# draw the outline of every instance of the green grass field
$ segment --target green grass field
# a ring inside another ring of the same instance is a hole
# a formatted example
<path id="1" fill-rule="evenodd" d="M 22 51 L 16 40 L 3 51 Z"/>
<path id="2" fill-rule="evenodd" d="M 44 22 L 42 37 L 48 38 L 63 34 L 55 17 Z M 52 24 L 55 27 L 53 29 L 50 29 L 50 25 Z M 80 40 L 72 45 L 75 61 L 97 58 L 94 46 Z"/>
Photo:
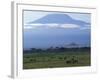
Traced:
<path id="1" fill-rule="evenodd" d="M 37 53 L 35 52 L 31 53 L 27 53 L 23 54 L 23 69 L 31 69 L 46 68 L 50 68 L 65 67 L 73 67 L 77 66 L 75 67 L 84 66 L 89 66 L 91 65 L 91 61 L 90 52 L 89 50 L 84 50 L 86 51 L 69 51 L 57 52 L 51 51 L 53 52 L 45 51 L 37 52 Z"/>

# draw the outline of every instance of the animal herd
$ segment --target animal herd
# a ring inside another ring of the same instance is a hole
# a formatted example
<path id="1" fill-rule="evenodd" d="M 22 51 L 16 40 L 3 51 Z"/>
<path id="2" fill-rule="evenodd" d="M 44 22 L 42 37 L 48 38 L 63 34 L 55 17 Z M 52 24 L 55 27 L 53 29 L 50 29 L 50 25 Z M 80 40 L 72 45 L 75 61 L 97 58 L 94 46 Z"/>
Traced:
<path id="1" fill-rule="evenodd" d="M 69 58 L 65 56 L 63 57 L 59 56 L 58 59 L 60 61 L 64 61 L 65 64 L 78 64 L 79 60 L 78 62 L 78 58 L 77 58 L 74 56 L 73 56 L 70 58 Z M 27 62 L 32 62 L 32 63 L 44 61 L 44 62 L 47 61 L 51 61 L 56 57 L 50 57 L 48 60 L 44 58 L 43 57 L 41 61 L 38 60 L 38 57 L 37 59 L 35 58 L 29 58 L 29 61 Z M 27 58 L 28 58 L 28 57 L 27 56 Z"/>
<path id="2" fill-rule="evenodd" d="M 75 64 L 79 62 L 77 58 L 76 60 L 74 57 L 71 59 L 66 61 L 66 64 Z"/>

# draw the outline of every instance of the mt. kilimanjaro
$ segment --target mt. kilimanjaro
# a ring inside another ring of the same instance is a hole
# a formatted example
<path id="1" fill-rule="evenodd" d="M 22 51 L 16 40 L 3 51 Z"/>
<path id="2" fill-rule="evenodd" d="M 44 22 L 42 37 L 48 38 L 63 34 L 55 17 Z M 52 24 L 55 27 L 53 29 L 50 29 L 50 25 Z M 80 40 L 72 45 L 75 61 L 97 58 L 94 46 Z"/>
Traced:
<path id="1" fill-rule="evenodd" d="M 36 23 L 45 24 L 75 24 L 81 26 L 85 26 L 91 24 L 86 22 L 85 21 L 73 19 L 73 18 L 66 14 L 49 14 L 37 20 L 30 22 L 28 23 L 33 24 L 38 24 Z"/>

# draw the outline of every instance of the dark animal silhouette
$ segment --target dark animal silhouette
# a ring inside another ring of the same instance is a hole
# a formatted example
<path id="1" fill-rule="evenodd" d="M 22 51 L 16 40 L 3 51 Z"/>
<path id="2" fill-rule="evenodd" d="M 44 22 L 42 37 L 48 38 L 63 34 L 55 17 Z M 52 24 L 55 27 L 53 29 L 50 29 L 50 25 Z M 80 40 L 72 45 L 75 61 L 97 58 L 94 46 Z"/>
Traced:
<path id="1" fill-rule="evenodd" d="M 77 60 L 73 58 L 71 59 L 66 61 L 66 64 L 73 64 L 78 63 L 78 60 Z"/>
<path id="2" fill-rule="evenodd" d="M 71 64 L 71 60 L 67 60 L 69 61 L 66 61 L 66 64 Z"/>

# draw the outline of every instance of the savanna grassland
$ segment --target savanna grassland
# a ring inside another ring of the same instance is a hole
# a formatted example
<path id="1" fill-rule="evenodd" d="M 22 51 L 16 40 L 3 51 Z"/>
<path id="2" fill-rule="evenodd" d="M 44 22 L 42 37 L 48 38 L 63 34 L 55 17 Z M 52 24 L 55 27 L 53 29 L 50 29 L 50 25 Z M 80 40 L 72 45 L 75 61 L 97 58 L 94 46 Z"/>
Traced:
<path id="1" fill-rule="evenodd" d="M 52 48 L 41 50 L 43 49 L 37 49 L 33 48 L 30 50 L 24 50 L 23 53 L 23 69 L 31 69 L 46 68 L 50 68 L 65 67 L 73 67 L 86 66 L 90 66 L 91 64 L 91 60 L 90 47 L 83 47 L 79 48 Z"/>

